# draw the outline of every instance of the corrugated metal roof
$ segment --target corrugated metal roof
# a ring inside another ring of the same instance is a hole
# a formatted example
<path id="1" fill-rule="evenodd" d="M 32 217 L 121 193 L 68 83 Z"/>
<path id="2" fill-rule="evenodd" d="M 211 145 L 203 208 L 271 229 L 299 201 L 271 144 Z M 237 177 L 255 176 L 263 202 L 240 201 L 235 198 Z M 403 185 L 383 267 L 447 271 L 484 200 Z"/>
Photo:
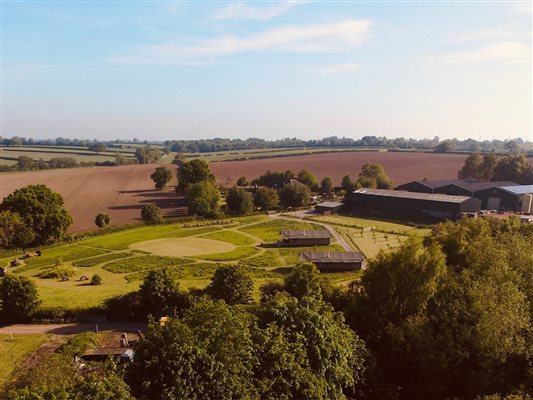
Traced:
<path id="1" fill-rule="evenodd" d="M 340 202 L 328 201 L 325 201 L 318 203 L 316 206 L 324 207 L 333 208 L 339 207 L 344 205 L 344 203 Z"/>
<path id="2" fill-rule="evenodd" d="M 314 238 L 330 238 L 331 234 L 328 230 L 322 229 L 320 230 L 304 230 L 284 231 L 280 231 L 281 235 L 284 240 L 291 239 Z"/>
<path id="3" fill-rule="evenodd" d="M 533 185 L 521 185 L 517 186 L 502 186 L 501 189 L 506 191 L 517 195 L 528 194 L 533 194 Z"/>
<path id="4" fill-rule="evenodd" d="M 413 181 L 417 183 L 425 186 L 434 190 L 447 186 L 454 185 L 461 188 L 471 192 L 474 192 L 495 187 L 510 186 L 514 186 L 519 184 L 508 181 L 503 181 L 483 182 L 475 180 L 447 179 L 449 180 L 437 180 Z M 399 186 L 401 187 L 414 183 L 410 182 Z"/>
<path id="5" fill-rule="evenodd" d="M 339 252 L 317 251 L 303 251 L 299 253 L 302 260 L 317 263 L 330 262 L 345 263 L 362 262 L 363 258 L 362 254 L 358 252 Z"/>
<path id="6" fill-rule="evenodd" d="M 355 194 L 362 194 L 372 196 L 376 196 L 396 198 L 416 199 L 448 203 L 462 203 L 466 201 L 471 199 L 471 197 L 463 196 L 454 196 L 441 194 L 437 194 L 416 192 L 411 192 L 394 190 L 380 189 L 362 189 L 352 192 Z"/>

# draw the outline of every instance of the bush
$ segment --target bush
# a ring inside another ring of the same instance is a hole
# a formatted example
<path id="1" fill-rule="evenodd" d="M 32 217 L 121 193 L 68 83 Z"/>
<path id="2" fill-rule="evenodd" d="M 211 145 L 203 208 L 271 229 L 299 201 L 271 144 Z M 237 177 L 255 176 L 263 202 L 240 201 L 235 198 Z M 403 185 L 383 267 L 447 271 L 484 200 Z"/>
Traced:
<path id="1" fill-rule="evenodd" d="M 36 286 L 31 280 L 25 277 L 8 274 L 0 281 L 0 320 L 13 323 L 20 322 L 27 322 L 37 309 L 40 303 Z"/>
<path id="2" fill-rule="evenodd" d="M 157 205 L 153 204 L 148 204 L 144 206 L 143 207 L 141 211 L 141 216 L 144 222 L 145 222 L 149 224 L 154 224 L 159 223 L 163 221 L 162 211 L 161 210 Z"/>
<path id="3" fill-rule="evenodd" d="M 94 276 L 93 274 L 90 284 L 94 286 L 99 285 L 100 285 L 104 282 L 103 281 L 100 275 L 96 274 Z"/>
<path id="4" fill-rule="evenodd" d="M 110 223 L 111 219 L 110 215 L 105 213 L 100 213 L 96 216 L 95 220 L 95 224 L 100 228 L 106 227 Z"/>
<path id="5" fill-rule="evenodd" d="M 77 271 L 76 267 L 68 266 L 58 266 L 51 269 L 45 270 L 37 275 L 39 277 L 45 279 L 59 279 L 65 277 L 70 277 L 74 275 Z"/>

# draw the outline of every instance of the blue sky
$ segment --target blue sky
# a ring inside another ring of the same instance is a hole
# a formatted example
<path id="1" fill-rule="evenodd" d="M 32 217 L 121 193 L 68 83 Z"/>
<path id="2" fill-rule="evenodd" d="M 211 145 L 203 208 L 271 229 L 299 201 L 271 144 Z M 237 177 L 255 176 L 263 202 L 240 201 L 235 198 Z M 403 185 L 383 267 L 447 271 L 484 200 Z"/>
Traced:
<path id="1" fill-rule="evenodd" d="M 187 139 L 220 137 L 235 138 L 259 137 L 269 139 L 286 137 L 317 138 L 334 135 L 356 138 L 367 135 L 392 137 L 502 139 L 519 137 L 532 141 L 532 25 L 531 2 L 361 2 L 357 1 L 205 2 L 2 1 L 2 135 L 41 138 L 69 137 L 108 139 Z"/>

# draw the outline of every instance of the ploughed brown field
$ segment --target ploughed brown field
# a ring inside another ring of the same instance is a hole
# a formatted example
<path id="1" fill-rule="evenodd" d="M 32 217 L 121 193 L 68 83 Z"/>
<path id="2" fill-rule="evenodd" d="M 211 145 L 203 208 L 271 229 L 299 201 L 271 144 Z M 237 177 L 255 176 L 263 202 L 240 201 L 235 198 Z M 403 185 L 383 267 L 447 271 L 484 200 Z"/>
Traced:
<path id="1" fill-rule="evenodd" d="M 168 189 L 162 191 L 156 190 L 150 176 L 157 166 L 153 164 L 110 167 L 97 167 L 49 170 L 32 172 L 0 174 L 0 200 L 16 189 L 32 184 L 44 184 L 64 197 L 66 209 L 71 213 L 74 222 L 69 232 L 74 233 L 97 229 L 94 220 L 97 214 L 103 212 L 111 214 L 111 225 L 122 225 L 133 221 L 140 220 L 140 211 L 144 204 L 154 203 L 161 207 L 166 216 L 177 216 L 185 214 L 187 210 L 182 201 L 176 197 L 174 190 L 176 183 L 175 166 L 169 166 L 173 171 L 174 178 L 170 183 Z"/>
<path id="2" fill-rule="evenodd" d="M 44 184 L 64 197 L 66 207 L 73 217 L 74 223 L 69 232 L 74 233 L 97 229 L 93 219 L 100 212 L 110 213 L 113 225 L 121 225 L 140 219 L 140 210 L 144 204 L 154 203 L 163 209 L 164 214 L 168 216 L 184 215 L 187 211 L 183 201 L 177 198 L 173 189 L 176 184 L 174 166 L 170 166 L 175 176 L 165 191 L 156 190 L 150 176 L 157 166 L 153 164 L 112 167 L 98 167 L 50 170 L 20 173 L 0 174 L 0 200 L 16 189 L 32 184 Z M 335 184 L 339 186 L 342 177 L 347 174 L 356 177 L 364 163 L 377 162 L 382 164 L 395 185 L 418 179 L 437 179 L 454 178 L 464 162 L 466 155 L 382 152 L 350 152 L 346 153 L 334 153 L 243 161 L 210 163 L 210 166 L 219 183 L 231 185 L 242 175 L 250 179 L 256 178 L 268 170 L 285 170 L 290 169 L 296 173 L 303 168 L 307 168 L 320 179 L 326 176 L 331 176 Z"/>
<path id="3" fill-rule="evenodd" d="M 379 163 L 383 165 L 386 173 L 391 179 L 395 186 L 414 180 L 429 179 L 454 179 L 461 168 L 467 155 L 403 152 L 360 152 L 343 152 L 253 160 L 220 162 L 211 163 L 210 167 L 220 183 L 231 185 L 241 176 L 245 175 L 248 180 L 258 177 L 267 170 L 276 171 L 291 169 L 295 174 L 304 168 L 309 170 L 320 180 L 326 176 L 330 176 L 336 186 L 340 185 L 342 177 L 346 175 L 356 178 L 365 163 Z"/>

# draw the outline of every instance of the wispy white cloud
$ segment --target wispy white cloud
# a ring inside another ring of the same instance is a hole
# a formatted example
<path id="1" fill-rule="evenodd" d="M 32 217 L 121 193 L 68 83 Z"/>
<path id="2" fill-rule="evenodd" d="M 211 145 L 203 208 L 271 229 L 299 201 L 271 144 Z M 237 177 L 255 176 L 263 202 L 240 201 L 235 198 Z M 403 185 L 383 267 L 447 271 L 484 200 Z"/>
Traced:
<path id="1" fill-rule="evenodd" d="M 182 1 L 172 1 L 167 7 L 168 12 L 169 12 L 174 15 L 177 15 L 182 11 L 183 3 Z"/>
<path id="2" fill-rule="evenodd" d="M 228 35 L 212 39 L 200 40 L 188 45 L 178 44 L 153 45 L 143 47 L 135 55 L 121 55 L 112 57 L 112 61 L 119 62 L 128 62 L 145 60 L 149 63 L 154 64 L 160 62 L 166 64 L 174 62 L 180 63 L 184 60 L 194 60 L 221 57 L 239 53 L 260 51 L 311 52 L 319 53 L 347 51 L 352 49 L 364 41 L 372 23 L 366 20 L 349 20 L 344 22 L 316 25 L 277 27 L 248 37 L 240 37 Z"/>
<path id="3" fill-rule="evenodd" d="M 359 68 L 359 63 L 344 63 L 338 64 L 317 68 L 311 68 L 304 71 L 312 74 L 323 75 L 332 75 L 343 74 L 351 72 Z"/>
<path id="4" fill-rule="evenodd" d="M 470 51 L 464 51 L 444 54 L 437 56 L 431 58 L 430 63 L 432 66 L 446 64 L 446 65 L 473 64 L 492 62 L 498 62 L 511 64 L 531 62 L 532 55 L 530 46 L 522 42 L 514 41 L 501 41 L 486 45 Z"/>
<path id="5" fill-rule="evenodd" d="M 526 34 L 531 34 L 528 32 L 521 32 L 517 30 L 511 29 L 484 29 L 486 30 L 481 30 L 465 33 L 461 35 L 451 37 L 444 40 L 445 43 L 462 43 L 474 41 L 489 40 L 487 39 L 505 40 L 522 36 L 522 37 Z"/>
<path id="6" fill-rule="evenodd" d="M 297 1 L 299 0 L 286 0 L 288 1 L 283 1 L 270 5 L 261 7 L 251 6 L 245 3 L 232 3 L 221 9 L 216 12 L 213 18 L 218 20 L 235 19 L 266 20 L 270 19 L 285 13 L 294 6 L 302 4 L 306 2 L 305 0 Z"/>

